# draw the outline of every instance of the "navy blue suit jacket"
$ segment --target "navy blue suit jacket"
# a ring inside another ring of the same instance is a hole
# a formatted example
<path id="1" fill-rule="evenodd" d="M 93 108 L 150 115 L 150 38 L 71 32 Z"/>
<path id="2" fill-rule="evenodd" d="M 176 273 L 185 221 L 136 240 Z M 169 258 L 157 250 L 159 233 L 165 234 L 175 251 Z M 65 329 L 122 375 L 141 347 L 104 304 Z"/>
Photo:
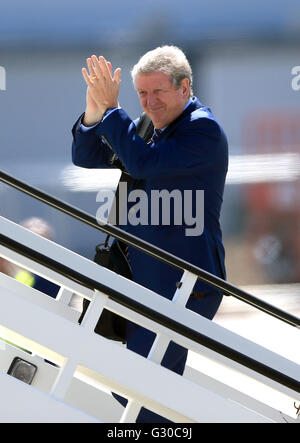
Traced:
<path id="1" fill-rule="evenodd" d="M 228 151 L 226 135 L 208 107 L 204 107 L 195 96 L 192 102 L 178 118 L 166 128 L 158 142 L 149 144 L 136 134 L 137 119 L 134 123 L 123 109 L 116 110 L 98 125 L 87 132 L 82 131 L 77 121 L 73 128 L 73 141 L 72 152 L 74 165 L 88 168 L 111 168 L 110 160 L 115 152 L 134 179 L 132 189 L 142 189 L 147 193 L 149 205 L 147 214 L 151 214 L 151 190 L 166 190 L 170 193 L 174 190 L 180 190 L 183 196 L 184 190 L 193 190 L 193 211 L 196 204 L 196 190 L 204 190 L 204 232 L 199 236 L 186 235 L 188 227 L 183 218 L 182 226 L 175 224 L 171 207 L 170 224 L 148 225 L 128 225 L 122 227 L 127 231 L 219 277 L 226 278 L 224 259 L 225 255 L 219 221 L 228 162 Z M 175 268 L 165 264 L 129 246 L 129 255 L 132 268 L 134 281 L 170 299 L 174 294 L 182 273 Z M 208 302 L 191 297 L 187 307 L 211 319 L 215 313 L 215 303 L 212 303 L 212 310 L 207 309 Z M 211 297 L 219 292 L 205 283 L 198 281 L 194 288 L 197 294 L 203 294 L 212 301 Z M 102 141 L 102 137 L 108 140 L 114 152 Z"/>

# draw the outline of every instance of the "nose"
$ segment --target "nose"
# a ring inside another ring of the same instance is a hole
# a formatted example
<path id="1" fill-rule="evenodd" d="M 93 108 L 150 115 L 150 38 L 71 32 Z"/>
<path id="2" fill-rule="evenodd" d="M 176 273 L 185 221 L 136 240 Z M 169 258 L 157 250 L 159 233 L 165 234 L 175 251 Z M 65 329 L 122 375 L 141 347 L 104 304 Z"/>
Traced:
<path id="1" fill-rule="evenodd" d="M 155 105 L 157 100 L 154 94 L 153 93 L 149 93 L 147 97 L 147 106 L 151 108 Z"/>

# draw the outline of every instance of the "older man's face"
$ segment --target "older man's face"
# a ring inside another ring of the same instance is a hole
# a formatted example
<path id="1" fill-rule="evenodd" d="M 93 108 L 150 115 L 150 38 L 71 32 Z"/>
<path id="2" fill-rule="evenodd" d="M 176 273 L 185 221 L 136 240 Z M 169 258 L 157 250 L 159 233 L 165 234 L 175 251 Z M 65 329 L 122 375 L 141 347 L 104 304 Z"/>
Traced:
<path id="1" fill-rule="evenodd" d="M 190 94 L 189 80 L 187 78 L 182 80 L 181 86 L 177 89 L 173 86 L 168 75 L 161 72 L 151 72 L 153 73 L 137 75 L 135 84 L 142 107 L 144 111 L 151 119 L 155 128 L 162 129 L 173 121 L 182 113 Z"/>

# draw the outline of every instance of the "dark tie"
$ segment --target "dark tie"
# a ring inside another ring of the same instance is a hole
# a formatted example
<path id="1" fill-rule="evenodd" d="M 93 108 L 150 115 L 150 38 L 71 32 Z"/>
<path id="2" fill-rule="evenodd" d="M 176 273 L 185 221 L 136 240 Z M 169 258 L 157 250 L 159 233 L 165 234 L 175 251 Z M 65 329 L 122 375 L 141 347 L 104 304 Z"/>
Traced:
<path id="1" fill-rule="evenodd" d="M 160 129 L 154 129 L 154 132 L 151 138 L 148 143 L 157 143 L 162 134 L 163 131 Z"/>

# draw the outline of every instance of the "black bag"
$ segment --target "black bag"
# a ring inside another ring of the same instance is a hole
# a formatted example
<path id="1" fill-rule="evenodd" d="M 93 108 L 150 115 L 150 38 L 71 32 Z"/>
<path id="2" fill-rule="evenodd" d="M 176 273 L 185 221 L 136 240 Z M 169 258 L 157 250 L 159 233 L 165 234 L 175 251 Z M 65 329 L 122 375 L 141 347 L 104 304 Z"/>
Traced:
<path id="1" fill-rule="evenodd" d="M 108 246 L 108 236 L 104 244 L 97 245 L 94 260 L 98 264 L 107 268 L 127 278 L 132 280 L 132 276 L 131 269 L 123 249 L 125 246 L 124 244 L 115 240 L 111 247 Z M 122 343 L 126 343 L 126 319 L 104 308 L 94 330 L 98 334 L 112 340 L 121 341 Z M 86 298 L 83 301 L 83 310 L 79 320 L 80 324 L 86 312 L 90 302 Z"/>
<path id="2" fill-rule="evenodd" d="M 96 253 L 93 261 L 127 278 L 132 280 L 132 271 L 126 255 L 127 246 L 122 242 L 115 240 L 109 247 L 109 234 L 104 243 L 96 246 Z M 119 341 L 126 344 L 126 319 L 104 308 L 94 330 L 98 334 L 112 340 Z M 146 142 L 150 139 L 154 130 L 152 122 L 143 112 L 137 127 L 137 132 Z M 133 178 L 128 174 L 124 166 L 115 154 L 112 157 L 111 164 L 122 170 L 120 182 L 125 182 L 129 185 Z M 81 323 L 86 312 L 90 302 L 84 298 L 83 303 L 83 310 L 78 322 Z M 117 202 L 118 188 L 116 191 L 114 203 L 116 206 L 116 221 L 119 216 L 118 211 Z"/>

